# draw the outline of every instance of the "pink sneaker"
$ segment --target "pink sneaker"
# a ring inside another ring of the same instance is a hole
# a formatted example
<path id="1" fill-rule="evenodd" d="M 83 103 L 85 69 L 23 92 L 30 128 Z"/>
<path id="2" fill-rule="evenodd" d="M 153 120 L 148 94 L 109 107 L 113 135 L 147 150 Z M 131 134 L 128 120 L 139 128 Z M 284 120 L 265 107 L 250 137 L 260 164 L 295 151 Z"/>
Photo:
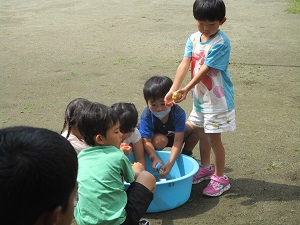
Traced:
<path id="1" fill-rule="evenodd" d="M 210 166 L 210 169 L 207 169 L 205 168 L 201 165 L 199 165 L 199 167 L 198 171 L 193 177 L 193 184 L 197 184 L 203 181 L 203 180 L 207 180 L 210 179 L 214 172 L 214 167 L 212 166 Z"/>
<path id="2" fill-rule="evenodd" d="M 211 178 L 211 180 L 207 187 L 203 190 L 203 194 L 209 196 L 214 197 L 219 196 L 224 192 L 230 189 L 229 178 L 226 176 L 222 177 L 216 176 L 218 175 L 213 175 Z"/>

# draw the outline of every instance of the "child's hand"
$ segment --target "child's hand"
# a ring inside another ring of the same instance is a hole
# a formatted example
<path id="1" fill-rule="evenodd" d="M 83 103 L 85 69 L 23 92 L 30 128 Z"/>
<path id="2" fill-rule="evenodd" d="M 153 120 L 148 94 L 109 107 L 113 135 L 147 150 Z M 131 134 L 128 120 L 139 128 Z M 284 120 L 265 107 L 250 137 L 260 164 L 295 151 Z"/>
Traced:
<path id="1" fill-rule="evenodd" d="M 172 106 L 176 103 L 175 102 L 172 98 L 174 92 L 170 91 L 166 94 L 166 95 L 164 99 L 166 106 Z"/>
<path id="2" fill-rule="evenodd" d="M 169 174 L 171 170 L 173 165 L 172 164 L 168 162 L 169 163 L 164 164 L 159 171 L 160 176 L 165 177 Z"/>
<path id="3" fill-rule="evenodd" d="M 135 173 L 135 178 L 143 171 L 145 171 L 145 169 L 143 165 L 139 162 L 134 162 L 132 165 L 132 167 Z"/>
<path id="4" fill-rule="evenodd" d="M 188 93 L 186 89 L 182 88 L 184 89 L 180 89 L 173 93 L 172 98 L 175 103 L 178 103 L 186 99 L 187 93 Z"/>
<path id="5" fill-rule="evenodd" d="M 153 171 L 157 171 L 156 167 L 157 163 L 159 163 L 163 164 L 161 160 L 156 156 L 155 157 L 152 162 L 152 169 Z"/>
<path id="6" fill-rule="evenodd" d="M 130 154 L 132 151 L 132 149 L 130 145 L 126 143 L 121 143 L 120 148 L 120 150 L 122 150 L 126 156 L 130 155 Z"/>

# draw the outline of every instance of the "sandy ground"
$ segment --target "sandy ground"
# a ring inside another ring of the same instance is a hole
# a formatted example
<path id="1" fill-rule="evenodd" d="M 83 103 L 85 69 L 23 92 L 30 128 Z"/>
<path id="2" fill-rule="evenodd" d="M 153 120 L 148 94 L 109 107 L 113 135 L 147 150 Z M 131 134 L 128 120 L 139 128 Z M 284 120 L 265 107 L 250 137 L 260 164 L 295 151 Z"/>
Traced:
<path id="1" fill-rule="evenodd" d="M 77 97 L 84 97 L 90 100 L 110 104 L 121 101 L 134 102 L 140 113 L 146 105 L 141 92 L 145 80 L 154 75 L 166 75 L 173 78 L 177 67 L 183 55 L 185 42 L 189 34 L 197 30 L 192 15 L 192 0 L 156 0 L 152 1 L 84 0 L 71 1 L 59 0 L 42 0 L 38 1 L 2 0 L 0 4 L 0 65 L 1 70 L 0 95 L 0 128 L 15 125 L 27 125 L 45 127 L 59 132 L 62 127 L 64 110 L 69 101 Z M 227 151 L 226 172 L 231 178 L 232 190 L 218 198 L 206 198 L 200 194 L 206 183 L 193 186 L 190 199 L 182 206 L 171 211 L 144 215 L 154 224 L 170 225 L 193 224 L 299 224 L 300 220 L 300 129 L 300 86 L 300 15 L 286 14 L 287 3 L 283 0 L 226 0 L 227 10 L 227 20 L 221 29 L 229 36 L 232 46 L 232 54 L 229 68 L 235 88 L 237 119 L 237 132 L 223 134 L 223 141 Z M 191 107 L 191 99 L 180 104 L 189 114 Z M 199 159 L 199 151 L 196 147 L 195 156 Z"/>

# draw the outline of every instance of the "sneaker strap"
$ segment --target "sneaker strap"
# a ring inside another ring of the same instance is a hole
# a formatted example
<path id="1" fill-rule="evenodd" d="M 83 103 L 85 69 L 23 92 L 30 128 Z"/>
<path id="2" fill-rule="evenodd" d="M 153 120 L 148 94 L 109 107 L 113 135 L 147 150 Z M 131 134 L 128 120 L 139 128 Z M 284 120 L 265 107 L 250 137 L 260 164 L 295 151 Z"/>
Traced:
<path id="1" fill-rule="evenodd" d="M 229 182 L 229 178 L 225 175 L 222 177 L 218 176 L 214 174 L 211 178 L 211 180 L 215 181 L 224 185 L 227 185 Z"/>

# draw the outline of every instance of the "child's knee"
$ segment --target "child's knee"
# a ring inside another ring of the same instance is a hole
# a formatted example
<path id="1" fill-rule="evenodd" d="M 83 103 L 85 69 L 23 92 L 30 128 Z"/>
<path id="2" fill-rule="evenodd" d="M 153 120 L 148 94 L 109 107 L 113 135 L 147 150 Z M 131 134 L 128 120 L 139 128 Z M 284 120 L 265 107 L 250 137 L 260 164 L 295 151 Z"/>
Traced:
<path id="1" fill-rule="evenodd" d="M 165 148 L 166 147 L 168 143 L 168 139 L 166 135 L 160 134 L 155 134 L 153 138 L 153 142 L 152 140 L 154 148 L 157 149 L 161 150 Z"/>
<path id="2" fill-rule="evenodd" d="M 147 171 L 142 171 L 139 175 L 136 180 L 136 182 L 138 182 L 145 186 L 146 187 L 152 192 L 154 192 L 156 187 L 156 179 L 153 174 L 152 174 Z"/>

